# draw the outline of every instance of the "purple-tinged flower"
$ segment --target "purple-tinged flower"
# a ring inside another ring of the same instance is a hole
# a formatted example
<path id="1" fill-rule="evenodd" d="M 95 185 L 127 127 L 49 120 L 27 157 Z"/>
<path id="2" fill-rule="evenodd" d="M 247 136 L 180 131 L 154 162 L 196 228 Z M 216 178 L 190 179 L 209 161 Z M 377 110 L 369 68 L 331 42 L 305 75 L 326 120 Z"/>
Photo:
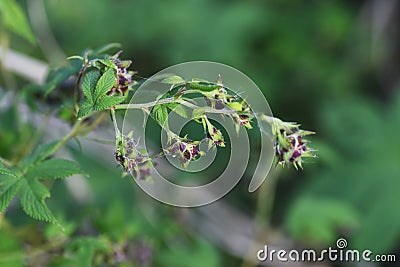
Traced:
<path id="1" fill-rule="evenodd" d="M 208 125 L 208 130 L 206 134 L 207 138 L 216 145 L 221 147 L 225 147 L 224 138 L 220 130 L 219 130 L 214 126 L 210 123 L 209 127 Z"/>
<path id="2" fill-rule="evenodd" d="M 115 158 L 118 163 L 123 167 L 125 172 L 132 174 L 136 178 L 141 179 L 145 179 L 150 177 L 151 158 L 146 155 L 142 153 L 138 150 L 138 144 L 133 138 L 133 132 L 130 132 L 127 136 L 123 135 L 117 136 L 116 143 L 116 147 L 114 153 Z"/>
<path id="3" fill-rule="evenodd" d="M 129 71 L 127 70 L 133 61 L 129 60 L 122 60 L 118 57 L 122 51 L 121 51 L 116 54 L 108 59 L 109 60 L 102 61 L 100 61 L 108 67 L 113 67 L 114 70 L 117 77 L 117 82 L 115 86 L 113 86 L 107 94 L 110 95 L 119 95 L 123 96 L 126 95 L 127 91 L 136 83 L 133 79 L 132 77 L 134 73 L 135 72 Z"/>
<path id="4" fill-rule="evenodd" d="M 299 129 L 299 124 L 288 122 L 284 122 L 276 118 L 264 116 L 259 117 L 265 120 L 271 124 L 272 128 L 272 132 L 275 138 L 274 148 L 277 160 L 278 163 L 284 166 L 286 165 L 293 164 L 296 169 L 301 168 L 305 158 L 315 158 L 315 150 L 308 147 L 307 144 L 310 142 L 303 137 L 314 134 L 314 132 Z"/>
<path id="5" fill-rule="evenodd" d="M 168 155 L 172 155 L 173 157 L 177 157 L 181 162 L 184 168 L 186 168 L 190 161 L 198 160 L 197 159 L 205 153 L 199 150 L 199 146 L 200 142 L 198 141 L 194 141 L 187 138 L 183 138 L 176 136 L 170 140 L 171 145 L 169 147 L 165 148 L 164 149 L 164 153 Z"/>

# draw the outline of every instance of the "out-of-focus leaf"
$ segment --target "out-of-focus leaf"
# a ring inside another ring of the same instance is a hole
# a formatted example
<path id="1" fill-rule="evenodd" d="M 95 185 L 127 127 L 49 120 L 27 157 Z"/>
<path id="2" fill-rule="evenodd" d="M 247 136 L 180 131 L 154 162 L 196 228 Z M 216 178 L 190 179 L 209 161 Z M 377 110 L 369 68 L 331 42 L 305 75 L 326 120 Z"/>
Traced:
<path id="1" fill-rule="evenodd" d="M 220 266 L 220 261 L 218 253 L 212 245 L 201 239 L 197 239 L 194 244 L 185 246 L 175 246 L 169 250 L 163 250 L 156 255 L 156 261 L 160 266 L 171 267 L 215 267 Z"/>
<path id="2" fill-rule="evenodd" d="M 74 263 L 74 266 L 90 267 L 93 266 L 93 258 L 96 251 L 107 252 L 111 249 L 108 245 L 103 239 L 90 237 L 80 237 L 82 238 L 77 238 L 67 245 L 66 254 L 71 258 Z"/>
<path id="3" fill-rule="evenodd" d="M 172 84 L 172 85 L 185 83 L 185 81 L 182 77 L 174 75 L 175 76 L 171 76 L 162 80 L 163 83 Z"/>
<path id="4" fill-rule="evenodd" d="M 6 26 L 9 30 L 22 37 L 34 45 L 36 42 L 35 38 L 31 30 L 26 17 L 21 8 L 15 0 L 2 0 L 0 3 L 0 15 Z"/>
<path id="5" fill-rule="evenodd" d="M 292 236 L 293 236 L 300 240 L 318 244 L 329 244 L 334 242 L 340 229 L 350 229 L 354 228 L 358 225 L 357 212 L 349 205 L 339 200 L 328 200 L 320 198 L 303 198 L 296 201 L 294 206 L 292 206 L 287 219 L 287 226 Z"/>
<path id="6" fill-rule="evenodd" d="M 23 162 L 23 166 L 25 169 L 35 163 L 41 162 L 42 161 L 51 156 L 51 154 L 56 146 L 58 142 L 59 141 L 54 141 L 49 143 L 40 145 L 30 154 L 26 157 L 25 158 Z"/>
<path id="7" fill-rule="evenodd" d="M 121 48 L 121 44 L 117 43 L 109 43 L 111 44 L 107 44 L 96 49 L 91 53 L 91 56 L 96 57 L 102 56 L 103 55 L 109 52 L 110 50 L 119 49 Z"/>
<path id="8" fill-rule="evenodd" d="M 18 240 L 18 238 L 4 229 L 0 228 L 0 234 L 1 238 L 0 247 L 0 267 L 21 267 L 25 266 L 24 261 L 24 254 L 20 243 Z"/>
<path id="9" fill-rule="evenodd" d="M 48 95 L 52 92 L 65 81 L 72 76 L 78 74 L 82 66 L 82 60 L 76 59 L 71 59 L 65 66 L 55 69 L 51 70 L 47 76 L 45 85 L 43 87 L 44 94 L 47 96 Z"/>

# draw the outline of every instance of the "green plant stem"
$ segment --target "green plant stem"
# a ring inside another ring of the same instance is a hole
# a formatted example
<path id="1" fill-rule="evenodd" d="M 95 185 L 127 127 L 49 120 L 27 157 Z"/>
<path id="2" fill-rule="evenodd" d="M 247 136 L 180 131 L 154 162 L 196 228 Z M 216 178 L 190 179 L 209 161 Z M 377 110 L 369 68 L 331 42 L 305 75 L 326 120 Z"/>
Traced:
<path id="1" fill-rule="evenodd" d="M 64 145 L 71 139 L 75 137 L 76 137 L 80 130 L 84 120 L 83 119 L 81 120 L 77 120 L 70 132 L 53 147 L 55 148 L 52 149 L 50 154 L 53 154 Z"/>
<path id="2" fill-rule="evenodd" d="M 274 203 L 278 173 L 278 170 L 275 170 L 273 174 L 263 183 L 258 192 L 254 221 L 256 226 L 257 235 L 256 241 L 262 244 L 266 242 L 265 238 L 267 238 L 269 232 L 272 230 L 270 221 Z M 258 265 L 251 261 L 250 261 L 245 258 L 242 263 L 241 267 L 254 267 Z M 258 248 L 251 248 L 248 256 L 249 258 L 254 257 L 254 250 Z"/>
<path id="3" fill-rule="evenodd" d="M 112 108 L 110 110 L 112 121 L 114 126 L 115 134 L 116 137 L 119 137 L 121 134 L 118 127 L 115 114 L 115 110 L 116 109 Z"/>
<path id="4" fill-rule="evenodd" d="M 177 101 L 173 98 L 167 98 L 165 99 L 157 100 L 146 103 L 134 104 L 122 104 L 116 105 L 111 109 L 116 109 L 114 110 L 121 109 L 145 109 L 153 107 L 156 105 L 176 102 Z"/>
<path id="5" fill-rule="evenodd" d="M 178 103 L 184 106 L 194 109 L 202 109 L 206 113 L 230 114 L 235 113 L 235 111 L 230 109 L 221 109 L 221 110 L 208 107 L 201 107 L 184 100 L 182 99 L 166 98 L 160 100 L 152 101 L 147 103 L 133 104 L 122 104 L 114 106 L 113 109 L 146 109 L 151 108 L 157 105 L 163 104 L 174 103 Z"/>

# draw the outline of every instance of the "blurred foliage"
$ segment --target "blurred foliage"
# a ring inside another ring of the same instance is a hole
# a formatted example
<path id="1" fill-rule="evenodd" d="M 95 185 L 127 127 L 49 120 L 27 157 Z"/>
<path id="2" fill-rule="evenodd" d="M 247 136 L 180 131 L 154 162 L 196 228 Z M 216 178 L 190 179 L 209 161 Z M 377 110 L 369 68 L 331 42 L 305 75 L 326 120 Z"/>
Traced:
<path id="1" fill-rule="evenodd" d="M 398 135 L 400 128 L 400 95 L 398 86 L 384 87 L 377 77 L 380 70 L 391 66 L 382 65 L 382 56 L 399 53 L 397 46 L 393 53 L 384 42 L 393 43 L 397 33 L 381 41 L 371 57 L 371 46 L 370 18 L 365 17 L 365 8 L 371 1 L 301 1 L 277 0 L 232 1 L 218 0 L 158 1 L 154 0 L 112 1 L 45 0 L 51 29 L 65 54 L 71 55 L 90 47 L 97 47 L 105 43 L 120 42 L 124 48 L 124 56 L 131 59 L 140 76 L 147 77 L 167 66 L 191 60 L 210 60 L 227 64 L 243 71 L 258 84 L 266 96 L 273 111 L 288 120 L 304 122 L 306 128 L 314 129 L 319 135 L 313 139 L 313 147 L 318 149 L 319 158 L 300 175 L 285 168 L 277 185 L 272 213 L 265 220 L 272 220 L 272 228 L 280 232 L 284 232 L 300 246 L 326 247 L 333 244 L 338 237 L 347 237 L 352 248 L 367 248 L 375 252 L 398 253 L 400 249 L 400 214 L 397 207 L 400 194 L 400 157 Z M 111 163 L 97 160 L 95 153 L 82 153 L 70 146 L 71 154 L 91 177 L 87 179 L 93 198 L 85 202 L 76 200 L 65 184 L 59 183 L 52 186 L 53 200 L 49 205 L 66 229 L 64 234 L 55 226 L 28 221 L 13 205 L 0 220 L 0 266 L 22 266 L 27 262 L 34 266 L 88 266 L 92 263 L 105 262 L 112 266 L 238 266 L 241 260 L 212 244 L 182 221 L 181 216 L 185 211 L 157 204 L 143 196 L 142 192 L 127 180 L 120 180 L 118 171 L 109 167 Z M 16 162 L 31 152 L 40 135 L 33 124 L 24 122 L 19 116 L 15 104 L 0 111 L 0 156 Z M 20 39 L 21 29 L 28 40 L 27 25 L 16 28 L 7 24 L 12 48 L 41 59 L 46 58 L 48 50 L 40 51 L 41 43 L 36 47 Z M 246 193 L 247 184 L 239 183 L 243 188 L 235 189 L 226 199 L 250 215 L 254 210 L 254 196 Z M 56 106 L 73 97 L 69 86 L 50 94 L 44 103 Z M 46 89 L 30 90 L 29 97 L 17 99 L 28 102 Z M 0 18 L 4 19 L 4 4 L 15 1 L 0 1 Z M 23 7 L 30 6 L 21 0 L 19 4 Z M 23 85 L 25 81 L 18 79 L 17 83 Z M 3 96 L 0 90 L 0 102 Z"/>
<path id="2" fill-rule="evenodd" d="M 326 106 L 319 116 L 325 127 L 322 132 L 330 142 L 338 157 L 327 154 L 327 162 L 332 158 L 334 163 L 318 168 L 310 175 L 309 182 L 304 188 L 301 195 L 308 196 L 314 196 L 320 205 L 323 198 L 333 198 L 347 205 L 346 209 L 353 209 L 357 211 L 352 213 L 359 215 L 358 226 L 350 231 L 353 246 L 365 249 L 371 249 L 377 252 L 386 252 L 397 246 L 400 229 L 400 214 L 396 212 L 399 195 L 400 182 L 399 178 L 400 170 L 399 160 L 400 154 L 394 143 L 398 135 L 399 127 L 400 94 L 397 92 L 392 102 L 384 105 L 375 101 L 366 99 L 352 99 L 339 101 Z M 337 216 L 331 219 L 332 224 L 340 217 L 344 220 L 347 216 Z M 310 222 L 309 227 L 316 222 Z M 299 211 L 294 209 L 293 214 Z"/>
<path id="3" fill-rule="evenodd" d="M 1 27 L 5 29 L 18 35 L 28 41 L 32 44 L 35 44 L 35 38 L 31 30 L 26 17 L 22 9 L 15 0 L 2 0 L 0 3 L 0 13 Z"/>

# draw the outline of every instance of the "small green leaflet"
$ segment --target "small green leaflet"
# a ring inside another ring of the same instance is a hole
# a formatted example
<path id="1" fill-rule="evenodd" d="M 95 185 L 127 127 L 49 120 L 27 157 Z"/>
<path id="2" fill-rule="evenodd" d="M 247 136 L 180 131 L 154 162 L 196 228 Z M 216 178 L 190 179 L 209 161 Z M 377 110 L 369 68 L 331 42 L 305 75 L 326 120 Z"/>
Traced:
<path id="1" fill-rule="evenodd" d="M 25 213 L 35 219 L 57 224 L 58 223 L 56 219 L 50 210 L 49 210 L 44 201 L 46 198 L 50 197 L 50 193 L 45 186 L 41 183 L 34 179 L 30 180 L 23 179 L 21 182 L 21 195 L 20 202 L 21 200 L 21 205 Z"/>
<path id="2" fill-rule="evenodd" d="M 105 95 L 106 95 L 106 93 L 110 91 L 112 87 L 116 84 L 117 80 L 115 73 L 113 69 L 108 69 L 99 79 L 95 88 L 94 95 L 94 99 L 97 100 L 93 103 L 96 103 L 99 98 Z"/>
<path id="3" fill-rule="evenodd" d="M 154 119 L 156 120 L 159 125 L 163 127 L 165 123 L 168 118 L 168 110 L 166 105 L 164 104 L 158 104 L 160 105 L 155 105 L 152 110 L 152 114 Z"/>
<path id="4" fill-rule="evenodd" d="M 63 159 L 50 159 L 40 163 L 29 169 L 29 172 L 25 175 L 30 178 L 49 179 L 65 178 L 77 174 L 82 173 L 82 171 L 78 165 L 75 162 Z"/>
<path id="5" fill-rule="evenodd" d="M 94 102 L 95 98 L 93 97 L 94 93 L 94 90 L 98 81 L 100 77 L 100 71 L 96 69 L 94 69 L 87 72 L 83 79 L 81 87 L 82 87 L 82 90 L 88 101 L 91 105 L 93 105 L 95 101 Z"/>
<path id="6" fill-rule="evenodd" d="M 111 107 L 116 105 L 119 104 L 124 101 L 125 97 L 123 96 L 105 96 L 101 98 L 100 98 L 94 107 L 95 110 L 99 111 L 104 110 Z"/>
<path id="7" fill-rule="evenodd" d="M 114 69 L 109 68 L 104 74 L 100 76 L 100 72 L 98 69 L 94 69 L 87 72 L 83 79 L 82 84 L 82 90 L 85 96 L 80 102 L 77 117 L 81 118 L 88 115 L 92 110 L 101 111 L 107 109 L 120 103 L 124 101 L 125 96 L 108 96 L 107 94 L 117 82 L 117 78 Z"/>
<path id="8" fill-rule="evenodd" d="M 109 59 L 100 59 L 99 62 L 111 69 L 117 69 L 117 66 Z"/>
<path id="9" fill-rule="evenodd" d="M 17 193 L 19 189 L 20 183 L 16 178 L 3 175 L 5 176 L 0 176 L 1 177 L 0 188 L 1 195 L 0 196 L 0 213 L 2 213 L 10 203 L 11 201 Z"/>
<path id="10" fill-rule="evenodd" d="M 177 114 L 183 118 L 190 118 L 190 112 L 187 108 L 182 105 L 178 103 L 168 103 L 170 104 L 166 104 L 169 109 Z"/>
<path id="11" fill-rule="evenodd" d="M 10 176 L 17 177 L 17 174 L 14 172 L 5 167 L 1 161 L 0 162 L 0 175 L 5 175 Z"/>
<path id="12" fill-rule="evenodd" d="M 93 104 L 90 103 L 87 98 L 85 98 L 81 100 L 79 105 L 80 107 L 78 111 L 77 117 L 80 118 L 87 116 L 93 109 Z"/>

